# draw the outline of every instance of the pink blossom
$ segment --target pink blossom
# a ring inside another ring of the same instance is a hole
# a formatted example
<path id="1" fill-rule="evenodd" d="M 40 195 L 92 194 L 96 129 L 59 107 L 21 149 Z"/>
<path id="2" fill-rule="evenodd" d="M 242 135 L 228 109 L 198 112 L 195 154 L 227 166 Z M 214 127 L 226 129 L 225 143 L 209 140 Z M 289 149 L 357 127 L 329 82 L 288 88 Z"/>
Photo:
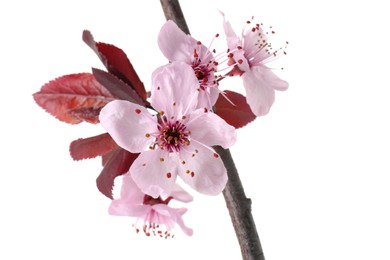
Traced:
<path id="1" fill-rule="evenodd" d="M 227 39 L 227 41 L 230 52 L 229 56 L 236 65 L 231 75 L 242 75 L 243 82 L 246 93 L 247 102 L 251 108 L 252 112 L 257 116 L 266 115 L 274 102 L 275 96 L 275 90 L 282 91 L 288 89 L 288 83 L 277 76 L 266 64 L 274 59 L 281 54 L 286 54 L 282 49 L 277 50 L 273 50 L 268 39 L 269 34 L 264 32 L 260 24 L 252 24 L 252 21 L 247 21 L 247 25 L 242 32 L 241 38 L 237 36 L 229 22 L 225 20 L 223 12 L 224 22 L 224 29 Z M 275 33 L 272 30 L 270 34 Z"/>
<path id="2" fill-rule="evenodd" d="M 159 114 L 151 115 L 146 108 L 127 101 L 117 100 L 108 103 L 102 110 L 99 117 L 101 124 L 108 132 L 119 146 L 133 153 L 141 153 L 131 166 L 129 171 L 138 187 L 145 193 L 155 198 L 160 196 L 165 197 L 169 196 L 173 188 L 178 174 L 189 186 L 206 195 L 218 195 L 224 188 L 227 181 L 227 174 L 223 162 L 211 146 L 217 145 L 227 148 L 234 144 L 236 139 L 235 129 L 215 114 L 204 108 L 196 109 L 198 93 L 198 80 L 195 76 L 191 67 L 182 62 L 174 62 L 156 70 L 152 76 L 151 105 Z"/>
<path id="3" fill-rule="evenodd" d="M 128 173 L 123 176 L 123 181 L 121 191 L 120 198 L 113 200 L 109 208 L 109 212 L 111 215 L 135 217 L 137 219 L 133 226 L 135 227 L 137 233 L 141 230 L 148 236 L 153 235 L 167 238 L 169 237 L 173 237 L 172 231 L 175 225 L 178 224 L 186 235 L 192 235 L 193 230 L 185 225 L 181 216 L 188 210 L 185 208 L 173 208 L 167 205 L 171 200 L 175 200 L 183 202 L 191 202 L 193 197 L 178 185 L 175 185 L 169 197 L 163 199 L 162 197 L 155 198 L 143 193 L 134 182 L 130 174 Z"/>
<path id="4" fill-rule="evenodd" d="M 210 108 L 214 105 L 218 98 L 219 93 L 218 84 L 215 78 L 215 73 L 217 70 L 217 64 L 211 51 L 204 45 L 189 35 L 186 35 L 173 21 L 169 20 L 161 28 L 158 38 L 158 42 L 160 49 L 167 59 L 171 61 L 182 61 L 192 66 L 195 74 L 198 79 L 200 86 L 199 100 L 198 107 L 201 108 L 205 107 Z"/>

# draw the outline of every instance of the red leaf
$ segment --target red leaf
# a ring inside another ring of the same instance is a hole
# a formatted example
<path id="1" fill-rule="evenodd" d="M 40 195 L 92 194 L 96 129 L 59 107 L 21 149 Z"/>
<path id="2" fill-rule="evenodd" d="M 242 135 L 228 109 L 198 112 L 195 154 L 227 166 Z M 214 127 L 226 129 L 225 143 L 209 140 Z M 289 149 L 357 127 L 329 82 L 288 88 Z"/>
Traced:
<path id="1" fill-rule="evenodd" d="M 226 90 L 228 91 L 224 91 L 224 95 L 232 102 L 229 102 L 221 93 L 215 105 L 215 113 L 225 120 L 229 124 L 235 127 L 235 128 L 239 128 L 244 126 L 255 119 L 256 117 L 251 110 L 248 104 L 247 104 L 245 96 L 235 92 Z"/>
<path id="2" fill-rule="evenodd" d="M 114 185 L 114 181 L 116 177 L 124 174 L 128 171 L 131 165 L 137 157 L 138 157 L 139 153 L 135 154 L 129 152 L 119 147 L 115 150 L 114 150 L 105 165 L 102 171 L 98 177 L 96 181 L 97 187 L 101 193 L 108 197 L 113 200 L 112 191 Z"/>
<path id="3" fill-rule="evenodd" d="M 144 86 L 133 67 L 127 56 L 123 50 L 113 45 L 100 42 L 95 42 L 92 35 L 89 31 L 85 30 L 83 33 L 83 39 L 86 44 L 98 55 L 102 62 L 110 73 L 114 75 L 133 88 L 143 100 L 146 100 L 147 96 Z"/>
<path id="4" fill-rule="evenodd" d="M 35 102 L 49 113 L 61 121 L 72 124 L 77 124 L 83 121 L 91 123 L 99 123 L 98 116 L 102 107 L 106 104 L 114 99 L 111 93 L 98 82 L 92 74 L 88 73 L 81 73 L 79 74 L 72 74 L 63 76 L 49 82 L 42 86 L 41 90 L 33 95 Z"/>
<path id="5" fill-rule="evenodd" d="M 104 166 L 108 161 L 111 157 L 112 155 L 116 150 L 114 150 L 110 152 L 101 156 L 102 167 L 103 166 L 104 168 Z"/>
<path id="6" fill-rule="evenodd" d="M 115 142 L 107 132 L 103 134 L 87 138 L 81 138 L 72 142 L 70 145 L 70 151 L 71 157 L 75 160 L 77 160 L 93 158 L 100 155 L 102 156 L 110 152 L 119 146 Z"/>
<path id="7" fill-rule="evenodd" d="M 109 73 L 105 71 L 94 68 L 92 68 L 93 74 L 98 82 L 102 84 L 102 85 L 114 95 L 118 98 L 130 101 L 130 102 L 138 104 L 145 107 L 145 103 L 133 89 L 128 87 L 128 85 L 114 75 Z"/>

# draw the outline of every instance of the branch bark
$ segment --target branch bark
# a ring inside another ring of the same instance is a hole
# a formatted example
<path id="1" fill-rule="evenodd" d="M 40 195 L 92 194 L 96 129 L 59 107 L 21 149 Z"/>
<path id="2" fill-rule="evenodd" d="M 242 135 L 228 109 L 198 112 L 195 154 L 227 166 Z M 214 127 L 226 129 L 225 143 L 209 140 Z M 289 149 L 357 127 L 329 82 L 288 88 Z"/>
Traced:
<path id="1" fill-rule="evenodd" d="M 244 260 L 265 260 L 264 255 L 253 217 L 251 211 L 251 200 L 246 197 L 240 178 L 229 149 L 224 149 L 219 146 L 215 146 L 214 148 L 223 161 L 228 173 L 228 181 L 223 193 L 225 200 L 240 246 L 242 255 Z"/>
<path id="2" fill-rule="evenodd" d="M 265 260 L 255 223 L 251 211 L 251 200 L 246 197 L 243 187 L 236 168 L 230 152 L 228 149 L 223 149 L 222 147 L 216 146 L 214 148 L 223 161 L 228 173 L 228 181 L 223 193 L 230 216 L 232 221 L 241 250 L 241 253 L 244 260 Z M 185 34 L 190 34 L 189 30 L 187 25 L 178 0 L 160 0 L 164 14 L 167 20 L 173 20 Z"/>
<path id="3" fill-rule="evenodd" d="M 160 0 L 164 14 L 166 18 L 166 20 L 173 20 L 178 26 L 181 30 L 187 34 L 190 34 L 190 32 L 183 14 L 178 0 Z"/>

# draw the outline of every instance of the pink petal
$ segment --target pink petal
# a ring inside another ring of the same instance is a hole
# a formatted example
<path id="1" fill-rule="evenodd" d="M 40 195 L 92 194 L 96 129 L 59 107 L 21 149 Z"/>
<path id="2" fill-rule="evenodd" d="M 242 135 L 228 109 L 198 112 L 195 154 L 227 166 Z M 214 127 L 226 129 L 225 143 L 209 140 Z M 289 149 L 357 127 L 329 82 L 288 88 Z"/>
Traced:
<path id="1" fill-rule="evenodd" d="M 122 200 L 126 200 L 129 204 L 142 204 L 144 199 L 145 194 L 140 190 L 134 181 L 130 173 L 131 172 L 129 172 L 124 175 L 123 174 L 122 183 L 120 197 Z"/>
<path id="2" fill-rule="evenodd" d="M 119 146 L 133 153 L 138 153 L 144 151 L 150 142 L 152 137 L 147 137 L 147 133 L 155 132 L 157 129 L 156 119 L 152 117 L 148 111 L 143 107 L 127 101 L 121 100 L 116 100 L 107 104 L 101 111 L 99 117 L 101 124 Z"/>
<path id="3" fill-rule="evenodd" d="M 151 206 L 149 205 L 135 205 L 130 203 L 129 204 L 127 200 L 121 199 L 116 199 L 111 202 L 108 211 L 110 215 L 119 216 L 124 216 L 139 217 L 144 215 L 149 211 L 150 211 Z"/>
<path id="4" fill-rule="evenodd" d="M 134 181 L 141 190 L 144 193 L 156 198 L 160 196 L 166 198 L 170 195 L 172 190 L 173 190 L 177 175 L 177 161 L 171 158 L 168 153 L 162 150 L 159 149 L 155 150 L 151 150 L 143 152 L 139 156 L 134 162 L 130 168 L 130 172 L 132 176 Z"/>
<path id="5" fill-rule="evenodd" d="M 219 96 L 220 91 L 215 87 L 210 87 L 205 90 L 200 90 L 199 92 L 198 99 L 198 103 L 197 108 L 212 108 L 212 106 L 214 106 Z"/>
<path id="6" fill-rule="evenodd" d="M 179 175 L 189 186 L 201 193 L 208 195 L 218 195 L 225 187 L 227 180 L 227 173 L 222 161 L 216 152 L 210 148 L 207 148 L 201 144 L 193 140 L 186 150 L 180 151 L 180 157 L 184 163 L 180 164 Z"/>
<path id="7" fill-rule="evenodd" d="M 168 20 L 162 27 L 159 34 L 158 39 L 158 44 L 160 49 L 167 59 L 171 61 L 181 61 L 185 62 L 189 64 L 191 55 L 193 55 L 191 45 L 191 37 L 187 35 L 172 21 Z"/>
<path id="8" fill-rule="evenodd" d="M 193 234 L 193 230 L 185 225 L 182 216 L 187 210 L 186 208 L 170 208 L 169 206 L 162 204 L 158 204 L 153 206 L 153 209 L 160 215 L 159 217 L 160 223 L 159 221 L 160 226 L 162 224 L 166 226 L 168 230 L 172 230 L 174 228 L 174 224 L 178 224 L 186 235 L 190 236 Z"/>
<path id="9" fill-rule="evenodd" d="M 233 58 L 235 62 L 238 62 L 238 66 L 240 70 L 245 72 L 249 70 L 249 64 L 246 57 L 244 55 L 244 49 L 237 49 L 238 46 L 243 47 L 242 44 L 243 46 L 241 39 L 237 36 L 232 27 L 229 21 L 227 21 L 223 12 L 221 12 L 222 15 L 224 20 L 223 23 L 224 31 L 226 36 L 228 48 L 231 50 L 234 50 L 232 60 Z"/>
<path id="10" fill-rule="evenodd" d="M 263 79 L 261 74 L 257 74 L 251 71 L 249 71 L 244 73 L 242 77 L 244 86 L 246 91 L 246 98 L 249 105 L 253 113 L 257 116 L 261 116 L 266 115 L 269 111 L 274 101 L 275 97 L 274 89 L 271 88 L 266 85 L 267 82 Z"/>
<path id="11" fill-rule="evenodd" d="M 193 199 L 193 197 L 185 190 L 180 186 L 177 184 L 176 184 L 170 195 L 171 197 L 172 195 L 173 199 L 179 201 L 187 203 L 192 201 Z"/>
<path id="12" fill-rule="evenodd" d="M 177 208 L 179 209 L 175 209 L 177 214 L 177 220 L 176 218 L 177 223 L 181 228 L 184 233 L 189 236 L 192 236 L 193 234 L 193 230 L 185 225 L 183 220 L 182 217 L 182 215 L 188 210 L 185 208 Z"/>
<path id="13" fill-rule="evenodd" d="M 236 33 L 234 31 L 229 21 L 227 21 L 224 13 L 220 11 L 220 12 L 223 17 L 223 26 L 226 37 L 229 38 L 233 37 L 237 37 Z"/>
<path id="14" fill-rule="evenodd" d="M 271 69 L 264 66 L 255 66 L 251 68 L 254 74 L 255 73 L 257 78 L 258 78 L 259 83 L 263 84 L 271 88 L 276 90 L 283 91 L 287 90 L 289 85 L 288 82 L 281 79 L 274 73 Z"/>
<path id="15" fill-rule="evenodd" d="M 163 111 L 165 115 L 169 118 L 172 116 L 179 119 L 188 111 L 192 111 L 196 107 L 198 94 L 199 83 L 194 73 L 192 67 L 182 62 L 171 62 L 173 63 L 161 67 L 154 71 L 152 76 L 151 105 L 159 112 Z"/>
<path id="16" fill-rule="evenodd" d="M 234 127 L 228 124 L 221 118 L 217 115 L 215 113 L 209 112 L 203 109 L 199 109 L 192 113 L 187 124 L 187 128 L 191 131 L 191 138 L 208 146 L 212 146 L 217 145 L 221 146 L 225 149 L 231 147 L 235 143 L 236 139 L 236 131 Z"/>

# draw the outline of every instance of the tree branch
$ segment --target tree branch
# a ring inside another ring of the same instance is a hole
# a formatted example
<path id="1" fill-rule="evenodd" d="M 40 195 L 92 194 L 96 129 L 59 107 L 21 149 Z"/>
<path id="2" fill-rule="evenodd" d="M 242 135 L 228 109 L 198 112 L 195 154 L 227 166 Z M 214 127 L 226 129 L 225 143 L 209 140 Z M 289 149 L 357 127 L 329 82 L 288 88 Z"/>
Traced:
<path id="1" fill-rule="evenodd" d="M 214 148 L 223 161 L 228 173 L 228 181 L 223 193 L 226 203 L 241 249 L 241 253 L 244 260 L 265 260 L 255 223 L 251 211 L 251 200 L 246 197 L 243 187 L 229 149 L 224 149 L 219 146 L 215 146 Z"/>
<path id="2" fill-rule="evenodd" d="M 244 260 L 265 260 L 264 256 L 259 238 L 251 211 L 251 200 L 246 197 L 240 178 L 229 150 L 216 146 L 214 148 L 223 161 L 228 173 L 228 181 L 223 193 L 226 203 L 241 249 L 241 253 Z M 173 20 L 185 34 L 190 34 L 189 30 L 187 25 L 178 0 L 160 0 L 165 16 L 167 20 Z"/>
<path id="3" fill-rule="evenodd" d="M 178 0 L 160 0 L 166 20 L 173 20 L 178 26 L 181 30 L 187 34 L 191 34 L 187 25 Z"/>

